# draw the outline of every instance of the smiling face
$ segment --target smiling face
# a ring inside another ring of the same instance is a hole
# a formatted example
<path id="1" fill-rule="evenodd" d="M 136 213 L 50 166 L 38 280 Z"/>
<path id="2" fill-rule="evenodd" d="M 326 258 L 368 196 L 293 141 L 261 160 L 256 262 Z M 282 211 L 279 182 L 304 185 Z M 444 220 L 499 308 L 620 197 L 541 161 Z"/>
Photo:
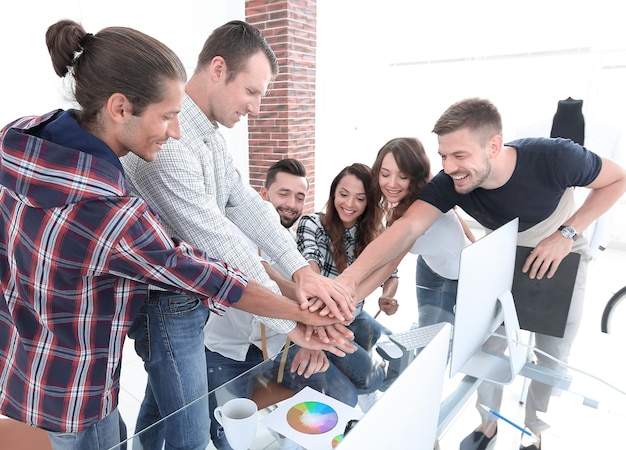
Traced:
<path id="1" fill-rule="evenodd" d="M 111 147 L 120 157 L 130 152 L 147 161 L 153 161 L 170 136 L 175 139 L 180 139 L 180 130 L 178 118 L 178 113 L 181 109 L 182 97 L 184 90 L 184 82 L 170 80 L 165 83 L 166 91 L 163 100 L 158 103 L 149 104 L 140 116 L 130 115 L 120 128 L 120 132 L 116 139 L 117 145 Z"/>
<path id="2" fill-rule="evenodd" d="M 284 172 L 278 172 L 273 182 L 266 190 L 265 186 L 261 188 L 261 195 L 263 199 L 271 202 L 279 214 L 282 225 L 286 228 L 291 228 L 302 214 L 306 197 L 307 187 L 307 182 L 306 178 Z"/>
<path id="3" fill-rule="evenodd" d="M 381 191 L 385 198 L 390 204 L 395 205 L 405 198 L 409 193 L 410 177 L 400 170 L 392 153 L 388 152 L 383 158 L 379 174 L 378 183 Z"/>
<path id="4" fill-rule="evenodd" d="M 489 179 L 492 169 L 490 157 L 490 150 L 491 140 L 483 147 L 478 139 L 467 127 L 462 129 L 438 136 L 439 150 L 444 171 L 452 178 L 456 191 L 461 194 L 467 194 L 479 187 L 483 187 Z"/>
<path id="5" fill-rule="evenodd" d="M 343 224 L 344 228 L 348 229 L 354 226 L 367 207 L 367 195 L 362 181 L 354 175 L 349 174 L 343 177 L 339 182 L 336 189 L 333 203 L 339 217 Z"/>
<path id="6" fill-rule="evenodd" d="M 210 97 L 207 114 L 210 121 L 214 123 L 218 122 L 228 128 L 232 128 L 243 117 L 249 114 L 254 116 L 258 115 L 262 98 L 266 93 L 272 77 L 272 68 L 264 52 L 258 51 L 247 60 L 246 67 L 234 78 L 229 80 L 227 68 L 223 59 L 217 58 L 212 64 L 212 70 L 217 82 Z"/>

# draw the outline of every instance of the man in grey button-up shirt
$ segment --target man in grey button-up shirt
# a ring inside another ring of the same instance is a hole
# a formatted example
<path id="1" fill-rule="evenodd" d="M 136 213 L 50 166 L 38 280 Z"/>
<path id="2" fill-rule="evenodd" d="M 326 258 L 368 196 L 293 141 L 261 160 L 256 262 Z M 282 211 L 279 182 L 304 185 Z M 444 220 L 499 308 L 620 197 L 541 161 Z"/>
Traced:
<path id="1" fill-rule="evenodd" d="M 122 162 L 134 193 L 145 199 L 155 209 L 168 231 L 204 250 L 213 257 L 234 265 L 250 277 L 279 293 L 278 286 L 268 276 L 261 264 L 242 238 L 235 236 L 228 227 L 228 220 L 232 221 L 251 239 L 267 251 L 273 259 L 289 272 L 304 295 L 299 298 L 304 310 L 309 304 L 307 297 L 319 296 L 310 303 L 321 309 L 320 299 L 335 318 L 351 319 L 352 302 L 346 291 L 335 288 L 331 281 L 316 275 L 300 255 L 290 234 L 281 226 L 273 206 L 261 200 L 259 194 L 241 179 L 218 128 L 218 124 L 231 128 L 246 114 L 258 115 L 261 99 L 278 70 L 275 55 L 257 29 L 236 20 L 216 29 L 206 42 L 198 58 L 198 65 L 187 86 L 180 115 L 181 141 L 168 141 L 155 161 L 148 164 L 137 158 L 127 158 Z M 188 349 L 188 355 L 171 355 L 157 363 L 155 358 L 171 351 L 170 348 L 160 350 L 157 346 L 175 338 L 167 332 L 168 315 L 162 313 L 163 308 L 147 307 L 149 316 L 146 326 L 153 336 L 149 339 L 150 355 L 143 358 L 150 380 L 138 419 L 137 430 L 142 429 L 154 422 L 155 410 L 157 407 L 162 418 L 198 397 L 197 393 L 187 393 L 187 383 L 180 379 L 186 371 L 177 366 L 198 349 Z M 274 333 L 284 333 L 301 346 L 338 352 L 353 350 L 345 339 L 351 337 L 346 329 L 343 336 L 335 326 L 322 329 L 310 341 L 306 341 L 304 327 L 290 321 L 260 318 Z M 223 350 L 233 346 L 233 328 L 242 326 L 238 314 L 210 317 L 204 331 Z M 258 327 L 251 320 L 243 321 L 247 328 L 243 331 L 252 341 L 258 336 Z M 228 356 L 240 360 L 244 359 L 249 346 L 237 346 Z M 325 330 L 337 339 L 332 344 L 324 342 L 317 336 Z M 167 443 L 171 419 L 154 433 L 163 433 Z M 206 424 L 190 424 L 197 434 L 205 432 Z M 178 377 L 163 375 L 170 368 Z M 157 436 L 155 448 L 158 447 L 163 435 Z M 180 327 L 181 314 L 176 315 L 177 326 Z M 186 311 L 190 316 L 199 312 Z M 196 358 L 187 364 L 197 363 Z"/>

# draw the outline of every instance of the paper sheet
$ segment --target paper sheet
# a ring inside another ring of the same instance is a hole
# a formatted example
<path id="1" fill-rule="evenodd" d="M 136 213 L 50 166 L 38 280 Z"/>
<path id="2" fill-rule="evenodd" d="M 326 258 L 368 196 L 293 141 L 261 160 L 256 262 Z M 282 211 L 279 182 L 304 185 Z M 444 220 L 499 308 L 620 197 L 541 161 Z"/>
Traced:
<path id="1" fill-rule="evenodd" d="M 360 409 L 354 408 L 309 387 L 306 387 L 292 397 L 281 402 L 276 410 L 266 416 L 262 421 L 265 426 L 285 436 L 306 449 L 315 450 L 333 450 L 343 438 L 343 432 L 348 421 L 352 419 L 360 419 L 363 414 Z"/>

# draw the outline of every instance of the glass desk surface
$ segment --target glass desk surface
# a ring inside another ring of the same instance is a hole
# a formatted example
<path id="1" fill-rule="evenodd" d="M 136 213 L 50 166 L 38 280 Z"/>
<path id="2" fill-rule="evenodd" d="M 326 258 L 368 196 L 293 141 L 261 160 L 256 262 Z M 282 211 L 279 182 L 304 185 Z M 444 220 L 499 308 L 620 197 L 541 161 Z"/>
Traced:
<path id="1" fill-rule="evenodd" d="M 263 425 L 263 418 L 276 408 L 276 402 L 293 395 L 294 391 L 281 390 L 275 380 L 277 367 L 283 352 L 274 357 L 261 363 L 203 396 L 194 402 L 209 402 L 209 396 L 215 396 L 217 406 L 223 406 L 227 401 L 240 396 L 241 387 L 249 384 L 255 386 L 253 397 L 258 406 L 257 435 L 251 450 L 266 449 L 277 449 L 281 448 L 275 437 L 268 428 Z M 126 441 L 113 448 L 121 450 L 125 445 L 127 449 L 143 449 L 141 442 L 142 436 L 149 432 L 152 427 L 162 426 L 165 422 L 183 409 L 181 409 L 140 432 L 128 437 Z M 263 388 L 267 385 L 271 385 L 272 393 Z M 206 449 L 216 449 L 211 442 Z M 289 367 L 284 368 L 285 372 L 289 371 Z M 346 404 L 346 408 L 352 408 Z M 207 429 L 210 423 L 206 423 Z"/>
<path id="2" fill-rule="evenodd" d="M 545 417 L 552 427 L 541 435 L 546 448 L 621 448 L 617 443 L 623 441 L 622 427 L 626 420 L 626 396 L 595 378 L 596 376 L 622 390 L 626 389 L 625 365 L 626 323 L 619 335 L 607 335 L 600 332 L 600 319 L 604 306 L 613 293 L 623 286 L 623 263 L 626 252 L 609 249 L 589 265 L 583 322 L 573 347 L 569 362 L 573 368 L 583 370 L 586 374 L 571 370 L 572 382 L 568 391 L 552 397 L 549 410 Z M 479 417 L 474 405 L 475 393 L 467 398 L 449 425 L 442 430 L 439 443 L 441 450 L 457 450 L 460 441 L 479 424 Z M 387 317 L 383 314 L 377 319 L 396 332 L 406 330 L 415 319 L 417 312 L 414 287 L 411 283 L 400 283 L 397 298 L 412 299 L 401 303 L 401 313 Z M 518 424 L 524 421 L 524 395 L 526 388 L 526 378 L 519 376 L 511 384 L 505 386 L 501 413 Z M 498 436 L 492 450 L 508 450 L 519 445 L 520 432 L 499 420 Z M 261 422 L 263 416 L 269 410 L 260 410 L 257 437 L 252 450 L 281 448 Z M 250 371 L 220 387 L 214 393 L 221 405 L 234 396 L 230 393 L 236 384 L 246 382 L 258 372 Z M 446 374 L 442 401 L 453 394 L 465 378 L 461 373 L 450 379 Z M 405 273 L 412 273 L 415 269 L 415 259 L 405 258 L 398 268 Z M 365 309 L 373 316 L 377 310 L 377 297 L 366 303 Z M 128 449 L 137 449 L 138 435 L 133 435 L 126 443 Z M 135 419 L 124 414 L 127 425 L 131 426 Z M 208 394 L 201 401 L 208 401 Z M 526 333 L 522 340 L 528 340 Z M 215 448 L 210 444 L 208 449 Z"/>
<path id="3" fill-rule="evenodd" d="M 621 439 L 621 428 L 626 418 L 626 396 L 617 392 L 614 388 L 625 389 L 624 369 L 618 360 L 609 356 L 623 357 L 623 341 L 616 341 L 615 337 L 597 332 L 592 337 L 588 336 L 581 352 L 573 352 L 570 364 L 577 370 L 569 370 L 572 380 L 570 389 L 551 399 L 548 420 L 552 427 L 544 433 L 543 440 L 546 444 L 553 442 L 553 448 L 563 448 L 565 442 L 569 448 L 586 448 L 582 443 L 594 444 L 594 448 L 609 448 Z M 478 415 L 473 406 L 475 402 L 475 387 L 471 387 L 465 396 L 454 400 L 459 402 L 448 423 L 439 430 L 439 442 L 441 450 L 458 448 L 458 443 L 479 424 Z M 266 369 L 275 364 L 273 360 L 267 360 L 197 400 L 208 402 L 209 395 L 216 395 L 217 405 L 222 405 L 232 398 L 237 397 L 238 386 L 247 383 L 268 380 L 263 375 Z M 519 424 L 523 424 L 525 382 L 526 378 L 518 376 L 516 380 L 505 388 L 501 414 Z M 250 450 L 271 449 L 281 449 L 279 444 L 268 428 L 263 425 L 263 418 L 272 411 L 274 407 L 263 407 L 259 409 L 256 440 Z M 493 447 L 497 450 L 515 448 L 519 445 L 519 432 L 500 420 L 499 424 L 498 443 Z M 447 371 L 444 383 L 443 402 L 449 401 L 469 378 L 460 373 L 449 379 Z M 127 449 L 141 449 L 140 436 L 149 430 L 130 436 L 125 443 Z M 215 449 L 211 442 L 207 449 Z M 169 418 L 164 418 L 157 426 Z M 604 441 L 608 445 L 599 445 Z M 583 367 L 586 372 L 580 373 Z"/>

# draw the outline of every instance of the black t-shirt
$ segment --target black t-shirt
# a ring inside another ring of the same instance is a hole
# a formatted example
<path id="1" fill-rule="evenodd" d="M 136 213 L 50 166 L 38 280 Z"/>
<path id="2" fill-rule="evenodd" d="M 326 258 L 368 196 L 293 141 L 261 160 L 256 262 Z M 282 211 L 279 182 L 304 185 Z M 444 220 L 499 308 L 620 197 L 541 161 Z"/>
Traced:
<path id="1" fill-rule="evenodd" d="M 487 229 L 495 229 L 519 216 L 519 231 L 524 231 L 547 218 L 556 208 L 565 190 L 573 186 L 587 186 L 598 176 L 602 163 L 600 157 L 568 139 L 526 138 L 513 141 L 504 145 L 516 148 L 517 152 L 516 166 L 510 179 L 502 186 L 496 189 L 486 189 L 478 188 L 467 194 L 456 193 L 452 179 L 442 171 L 437 174 L 426 187 L 420 198 L 445 212 L 457 205 Z"/>

